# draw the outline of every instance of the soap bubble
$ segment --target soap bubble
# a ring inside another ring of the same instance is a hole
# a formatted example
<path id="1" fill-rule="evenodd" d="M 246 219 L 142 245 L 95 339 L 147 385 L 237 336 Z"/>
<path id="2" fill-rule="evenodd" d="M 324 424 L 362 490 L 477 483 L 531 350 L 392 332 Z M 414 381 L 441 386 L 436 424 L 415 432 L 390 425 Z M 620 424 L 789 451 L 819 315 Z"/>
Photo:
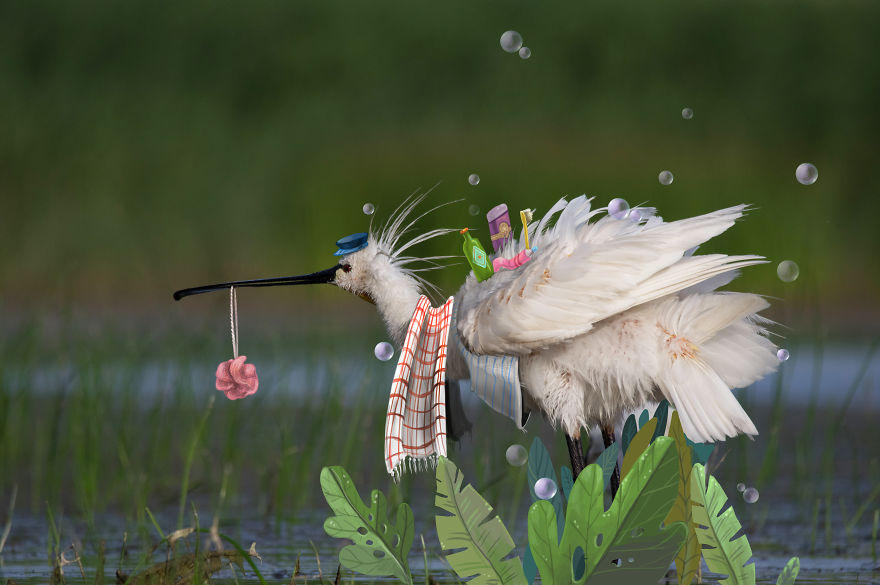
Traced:
<path id="1" fill-rule="evenodd" d="M 682 118 L 686 120 L 689 120 L 693 118 L 694 113 L 692 109 L 688 107 L 682 109 L 681 114 Z"/>
<path id="2" fill-rule="evenodd" d="M 522 36 L 517 31 L 509 30 L 501 34 L 500 43 L 503 50 L 509 53 L 515 53 L 522 47 L 523 41 Z"/>
<path id="3" fill-rule="evenodd" d="M 673 173 L 667 170 L 659 172 L 658 178 L 659 182 L 663 185 L 667 186 L 673 183 L 674 178 Z"/>
<path id="4" fill-rule="evenodd" d="M 634 563 L 635 560 L 634 557 L 628 557 L 627 562 L 630 563 Z"/>
<path id="5" fill-rule="evenodd" d="M 554 497 L 557 492 L 557 487 L 554 481 L 550 478 L 542 477 L 535 482 L 534 489 L 537 497 L 544 500 L 548 500 Z"/>
<path id="6" fill-rule="evenodd" d="M 471 216 L 476 216 L 480 213 L 480 209 L 478 205 L 473 204 L 469 206 L 468 211 Z"/>
<path id="7" fill-rule="evenodd" d="M 748 487 L 750 488 L 745 489 L 743 493 L 743 498 L 745 502 L 751 504 L 757 502 L 759 498 L 759 494 L 758 490 L 753 487 Z"/>
<path id="8" fill-rule="evenodd" d="M 786 349 L 782 348 L 777 351 L 777 357 L 780 362 L 783 362 L 788 360 L 790 356 L 790 352 Z"/>
<path id="9" fill-rule="evenodd" d="M 364 214 L 367 215 L 372 215 L 375 211 L 375 206 L 371 203 L 365 203 L 362 209 Z"/>
<path id="10" fill-rule="evenodd" d="M 640 209 L 636 208 L 632 208 L 629 214 L 629 219 L 636 223 L 640 222 L 642 218 L 642 214 Z"/>
<path id="11" fill-rule="evenodd" d="M 394 354 L 394 350 L 393 346 L 389 343 L 384 341 L 377 344 L 374 349 L 374 353 L 376 358 L 382 361 L 388 361 Z"/>
<path id="12" fill-rule="evenodd" d="M 475 186 L 479 184 L 480 180 L 480 179 L 479 175 L 475 174 L 470 174 L 468 178 L 468 180 L 469 184 Z"/>
<path id="13" fill-rule="evenodd" d="M 802 163 L 797 166 L 795 175 L 798 182 L 804 185 L 810 185 L 816 182 L 818 175 L 818 170 L 813 164 L 807 163 Z"/>
<path id="14" fill-rule="evenodd" d="M 745 491 L 746 487 L 745 483 L 739 482 L 736 487 L 737 491 L 741 492 L 741 493 Z"/>
<path id="15" fill-rule="evenodd" d="M 608 214 L 615 219 L 624 219 L 629 211 L 629 206 L 626 200 L 619 198 L 613 198 L 608 205 Z"/>
<path id="16" fill-rule="evenodd" d="M 520 48 L 518 53 L 520 58 L 526 60 L 524 59 L 529 59 L 531 55 L 531 51 L 528 47 L 522 46 L 524 47 Z"/>
<path id="17" fill-rule="evenodd" d="M 794 261 L 786 260 L 779 263 L 777 267 L 777 274 L 780 280 L 784 282 L 792 282 L 798 278 L 799 274 L 799 267 Z"/>
<path id="18" fill-rule="evenodd" d="M 510 465 L 519 467 L 525 464 L 528 458 L 528 453 L 524 446 L 518 444 L 514 444 L 509 446 L 506 452 L 506 460 Z"/>

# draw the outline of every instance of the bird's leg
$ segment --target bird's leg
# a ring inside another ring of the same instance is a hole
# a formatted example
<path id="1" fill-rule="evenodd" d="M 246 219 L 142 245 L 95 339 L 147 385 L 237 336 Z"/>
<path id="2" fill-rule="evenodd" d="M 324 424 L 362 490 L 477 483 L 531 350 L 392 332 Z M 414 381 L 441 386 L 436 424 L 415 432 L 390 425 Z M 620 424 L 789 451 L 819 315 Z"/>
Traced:
<path id="1" fill-rule="evenodd" d="M 615 434 L 613 425 L 602 425 L 602 434 L 605 447 L 607 448 L 616 441 Z M 615 497 L 620 485 L 620 470 L 619 465 L 615 462 L 615 467 L 610 479 L 610 486 L 612 495 L 612 499 Z"/>
<path id="2" fill-rule="evenodd" d="M 576 480 L 579 474 L 584 468 L 584 461 L 580 433 L 578 432 L 574 437 L 570 436 L 566 433 L 565 435 L 571 462 L 573 479 Z"/>

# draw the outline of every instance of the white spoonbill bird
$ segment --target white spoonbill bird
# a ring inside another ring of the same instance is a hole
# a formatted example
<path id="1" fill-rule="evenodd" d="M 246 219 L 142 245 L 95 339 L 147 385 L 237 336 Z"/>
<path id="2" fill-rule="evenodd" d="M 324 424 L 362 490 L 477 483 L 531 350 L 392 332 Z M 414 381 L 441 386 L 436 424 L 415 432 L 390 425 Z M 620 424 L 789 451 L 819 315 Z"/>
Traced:
<path id="1" fill-rule="evenodd" d="M 649 208 L 639 208 L 640 218 L 608 216 L 606 207 L 592 208 L 591 199 L 581 196 L 569 201 L 561 198 L 540 220 L 529 225 L 529 241 L 538 249 L 530 261 L 513 270 L 501 270 L 479 283 L 472 272 L 455 295 L 453 337 L 475 355 L 516 356 L 524 403 L 539 409 L 554 427 L 566 433 L 575 474 L 584 466 L 579 442 L 581 427 L 601 426 L 606 442 L 613 441 L 613 426 L 623 414 L 649 401 L 667 399 L 677 409 L 686 435 L 696 442 L 717 441 L 740 434 L 757 435 L 758 431 L 730 390 L 755 382 L 778 367 L 774 344 L 767 339 L 766 320 L 757 314 L 769 304 L 757 294 L 717 291 L 744 267 L 765 262 L 761 256 L 695 255 L 693 249 L 730 228 L 748 207 L 740 205 L 681 220 L 665 222 Z M 282 284 L 331 283 L 376 305 L 396 346 L 400 348 L 421 294 L 432 287 L 418 272 L 438 268 L 438 261 L 452 256 L 421 258 L 404 254 L 414 245 L 459 230 L 434 228 L 401 244 L 403 238 L 427 212 L 412 218 L 424 194 L 405 200 L 382 229 L 365 234 L 347 247 L 340 244 L 339 263 L 328 270 L 302 276 L 232 282 L 178 291 L 174 298 L 225 288 Z M 447 379 L 469 379 L 468 363 L 459 351 L 448 352 Z M 525 238 L 511 239 L 500 254 L 510 258 L 524 248 Z"/>

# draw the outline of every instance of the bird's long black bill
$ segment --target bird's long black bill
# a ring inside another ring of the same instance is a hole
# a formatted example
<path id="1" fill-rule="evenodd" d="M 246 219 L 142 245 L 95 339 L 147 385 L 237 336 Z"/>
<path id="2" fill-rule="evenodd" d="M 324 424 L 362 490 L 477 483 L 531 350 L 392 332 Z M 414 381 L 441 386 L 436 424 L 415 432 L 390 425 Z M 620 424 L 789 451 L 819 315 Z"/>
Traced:
<path id="1" fill-rule="evenodd" d="M 188 296 L 221 290 L 226 290 L 232 287 L 258 287 L 312 284 L 330 283 L 334 282 L 336 271 L 342 266 L 338 264 L 334 267 L 310 274 L 291 276 L 227 282 L 183 289 L 173 292 L 174 300 L 179 300 Z"/>

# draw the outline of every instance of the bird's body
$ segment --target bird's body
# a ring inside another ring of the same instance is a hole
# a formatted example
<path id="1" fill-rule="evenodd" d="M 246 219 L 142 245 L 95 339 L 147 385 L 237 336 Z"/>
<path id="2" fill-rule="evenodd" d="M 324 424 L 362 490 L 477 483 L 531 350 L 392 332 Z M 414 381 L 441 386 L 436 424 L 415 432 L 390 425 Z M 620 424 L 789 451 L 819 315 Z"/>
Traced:
<path id="1" fill-rule="evenodd" d="M 511 239 L 501 253 L 509 259 L 524 249 L 527 238 L 537 249 L 528 262 L 512 270 L 501 269 L 481 283 L 471 273 L 455 296 L 454 335 L 460 345 L 476 356 L 516 356 L 524 401 L 539 408 L 553 425 L 564 431 L 577 452 L 581 427 L 601 426 L 607 440 L 610 428 L 624 413 L 665 397 L 676 407 L 685 433 L 694 441 L 716 441 L 742 433 L 756 435 L 757 430 L 730 390 L 748 385 L 774 370 L 778 362 L 759 313 L 768 303 L 759 295 L 716 291 L 735 277 L 740 268 L 764 262 L 761 256 L 694 255 L 696 247 L 730 228 L 746 209 L 744 204 L 673 222 L 665 222 L 648 207 L 621 219 L 607 214 L 607 208 L 592 208 L 590 199 L 583 196 L 558 202 L 518 240 Z M 300 276 L 230 282 L 176 291 L 175 298 L 232 287 L 288 284 L 330 283 L 376 304 L 394 344 L 400 349 L 421 294 L 431 286 L 418 272 L 437 268 L 438 257 L 422 258 L 403 254 L 412 247 L 438 236 L 454 233 L 458 229 L 433 229 L 401 244 L 402 236 L 429 212 L 410 218 L 423 196 L 406 200 L 381 231 L 352 235 L 337 242 L 339 263 L 328 270 Z M 469 365 L 458 351 L 450 351 L 446 368 L 448 379 L 468 379 Z"/>
<path id="2" fill-rule="evenodd" d="M 590 200 L 580 196 L 570 202 L 561 200 L 534 229 L 530 239 L 539 249 L 530 262 L 515 270 L 502 270 L 482 283 L 471 274 L 456 295 L 455 335 L 474 354 L 518 356 L 519 376 L 527 401 L 540 409 L 551 424 L 576 438 L 582 427 L 614 424 L 623 413 L 666 397 L 678 409 L 685 432 L 695 441 L 716 441 L 742 433 L 754 435 L 758 432 L 729 389 L 746 386 L 772 371 L 778 362 L 757 313 L 768 305 L 759 295 L 714 290 L 732 279 L 737 269 L 764 261 L 758 256 L 691 255 L 690 250 L 731 226 L 745 209 L 739 206 L 676 222 L 665 222 L 643 210 L 649 217 L 638 222 L 604 215 L 605 208 L 591 209 Z M 371 235 L 371 245 L 342 260 L 348 270 L 337 274 L 336 285 L 375 302 L 398 348 L 421 291 L 420 283 L 398 262 L 392 245 L 399 235 L 393 228 L 391 235 Z M 468 379 L 467 365 L 458 352 L 450 352 L 447 374 L 450 379 Z M 503 251 L 509 256 L 519 252 L 517 241 Z M 549 218 L 557 214 L 555 225 L 549 227 Z"/>

